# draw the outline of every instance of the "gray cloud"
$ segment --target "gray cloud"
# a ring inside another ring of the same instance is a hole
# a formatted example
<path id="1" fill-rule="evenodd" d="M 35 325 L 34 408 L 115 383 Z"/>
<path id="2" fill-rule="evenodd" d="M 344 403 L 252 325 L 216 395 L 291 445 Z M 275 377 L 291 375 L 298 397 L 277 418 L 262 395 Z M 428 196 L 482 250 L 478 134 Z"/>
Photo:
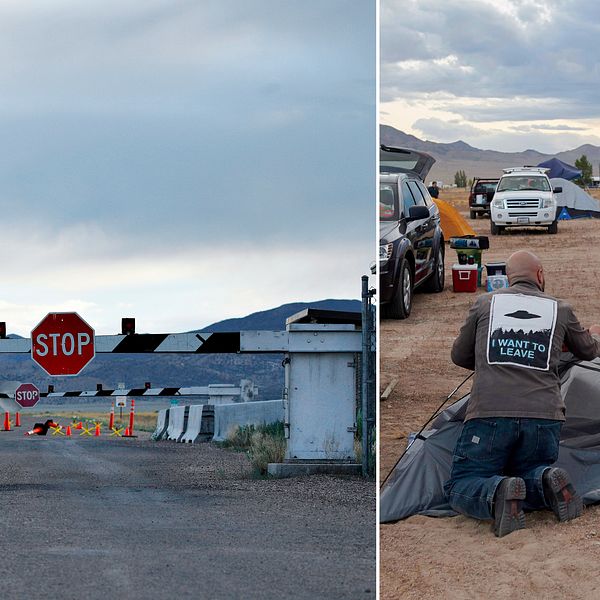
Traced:
<path id="1" fill-rule="evenodd" d="M 52 224 L 94 216 L 117 233 L 158 232 L 220 238 L 225 232 L 244 239 L 285 233 L 293 237 L 330 235 L 333 220 L 349 230 L 349 234 L 365 236 L 361 223 L 371 212 L 364 198 L 372 195 L 374 120 L 374 10 L 350 1 L 296 3 L 275 1 L 233 2 L 154 2 L 129 5 L 73 2 L 52 9 L 40 3 L 41 13 L 28 13 L 17 5 L 0 10 L 0 55 L 11 58 L 0 72 L 2 87 L 0 131 L 8 157 L 0 166 L 0 206 L 25 216 L 32 210 Z M 319 215 L 319 219 L 298 220 L 298 215 Z"/>
<path id="2" fill-rule="evenodd" d="M 420 131 L 424 138 L 447 143 L 467 139 L 469 143 L 479 148 L 505 151 L 510 152 L 518 152 L 528 148 L 537 149 L 549 153 L 556 153 L 588 143 L 600 144 L 600 137 L 577 133 L 563 128 L 545 129 L 524 125 L 500 129 L 490 127 L 485 125 L 473 125 L 455 120 L 447 121 L 435 118 L 418 119 L 412 126 Z"/>
<path id="3" fill-rule="evenodd" d="M 546 107 L 541 118 L 589 117 L 597 115 L 597 78 L 600 71 L 600 61 L 596 51 L 600 5 L 577 0 L 550 2 L 515 1 L 497 5 L 475 0 L 447 1 L 423 0 L 418 3 L 399 0 L 386 0 L 382 15 L 382 56 L 381 95 L 383 100 L 412 97 L 416 94 L 447 92 L 457 97 L 480 98 L 519 98 L 557 99 L 553 109 Z M 531 107 L 525 103 L 523 107 L 513 104 L 510 119 L 531 119 Z M 396 63 L 408 60 L 421 60 L 420 68 L 408 76 Z M 508 117 L 500 106 L 482 109 L 490 120 L 500 120 Z M 472 119 L 473 110 L 469 107 L 459 114 Z M 446 64 L 440 61 L 451 56 L 456 60 Z M 512 14 L 502 11 L 505 6 L 513 7 Z M 565 104 L 569 114 L 560 114 Z"/>
<path id="4" fill-rule="evenodd" d="M 295 248 L 295 264 L 318 270 L 314 250 L 352 243 L 363 251 L 365 270 L 374 255 L 375 117 L 375 10 L 372 3 L 349 0 L 294 2 L 287 0 L 170 1 L 165 0 L 85 2 L 40 0 L 30 3 L 6 2 L 0 8 L 0 137 L 4 146 L 0 169 L 0 208 L 12 230 L 46 232 L 49 247 L 65 236 L 92 223 L 96 235 L 89 235 L 80 254 L 149 257 L 177 250 L 183 261 L 210 246 L 234 253 L 242 270 L 244 257 L 238 254 L 239 243 L 264 245 L 272 256 L 279 248 Z M 68 269 L 69 252 L 64 251 L 61 264 L 46 267 Z M 324 261 L 338 261 L 328 250 L 321 253 Z"/>
<path id="5" fill-rule="evenodd" d="M 533 124 L 528 127 L 533 130 L 554 131 L 586 131 L 586 127 L 582 127 L 566 125 L 546 123 L 540 124 Z"/>

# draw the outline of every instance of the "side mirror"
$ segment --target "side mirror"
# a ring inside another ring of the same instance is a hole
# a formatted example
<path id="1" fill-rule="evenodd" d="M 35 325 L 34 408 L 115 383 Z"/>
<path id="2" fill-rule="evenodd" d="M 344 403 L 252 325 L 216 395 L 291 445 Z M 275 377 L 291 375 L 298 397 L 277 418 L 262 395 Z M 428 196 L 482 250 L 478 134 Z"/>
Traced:
<path id="1" fill-rule="evenodd" d="M 563 192 L 563 188 L 561 187 L 555 187 L 557 188 L 553 188 L 553 193 L 558 194 Z"/>
<path id="2" fill-rule="evenodd" d="M 421 206 L 411 206 L 409 209 L 409 215 L 406 221 L 410 221 L 421 220 L 426 219 L 430 217 L 429 209 L 425 206 L 419 205 Z"/>

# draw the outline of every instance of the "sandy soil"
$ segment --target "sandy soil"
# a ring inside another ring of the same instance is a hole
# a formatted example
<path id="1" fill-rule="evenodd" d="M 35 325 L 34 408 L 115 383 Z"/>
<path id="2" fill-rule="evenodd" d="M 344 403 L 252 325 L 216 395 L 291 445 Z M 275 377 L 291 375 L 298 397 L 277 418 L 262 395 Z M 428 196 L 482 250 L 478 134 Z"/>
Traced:
<path id="1" fill-rule="evenodd" d="M 549 511 L 527 515 L 527 528 L 500 539 L 494 537 L 489 524 L 461 517 L 435 519 L 418 516 L 397 523 L 381 525 L 381 599 L 413 599 L 544 598 L 600 598 L 600 506 L 588 507 L 579 520 L 559 525 Z M 380 470 L 382 481 L 405 448 L 408 433 L 419 429 L 452 390 L 469 372 L 452 365 L 449 354 L 452 343 L 476 295 L 452 293 L 451 266 L 456 260 L 456 252 L 447 248 L 445 291 L 439 294 L 416 294 L 411 317 L 405 321 L 382 320 L 380 333 L 381 391 L 397 377 L 398 381 L 387 401 L 381 402 L 380 423 Z M 545 266 L 547 291 L 572 303 L 581 322 L 586 325 L 600 322 L 600 280 L 600 220 L 560 221 L 558 235 L 548 235 L 545 230 L 512 230 L 507 234 L 490 238 L 491 249 L 484 253 L 484 262 L 505 260 L 516 249 L 528 249 L 540 256 Z M 468 219 L 466 192 L 444 190 L 440 197 L 452 204 Z M 468 220 L 479 234 L 489 235 L 489 219 Z M 470 381 L 456 394 L 456 400 L 469 390 Z"/>

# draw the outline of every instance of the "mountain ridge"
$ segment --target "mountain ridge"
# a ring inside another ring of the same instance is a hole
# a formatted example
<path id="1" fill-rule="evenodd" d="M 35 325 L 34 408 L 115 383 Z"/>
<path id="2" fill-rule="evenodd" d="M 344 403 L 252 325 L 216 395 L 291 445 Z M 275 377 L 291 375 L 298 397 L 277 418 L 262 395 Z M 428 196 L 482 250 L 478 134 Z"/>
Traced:
<path id="1" fill-rule="evenodd" d="M 521 152 L 505 152 L 479 149 L 461 140 L 449 143 L 441 143 L 424 140 L 388 125 L 380 125 L 380 142 L 385 145 L 407 147 L 428 153 L 435 158 L 436 162 L 427 176 L 427 181 L 436 180 L 441 181 L 445 184 L 453 184 L 455 172 L 463 169 L 468 179 L 475 177 L 500 177 L 504 168 L 527 165 L 535 165 L 554 157 L 573 165 L 576 159 L 585 154 L 592 165 L 600 164 L 600 147 L 592 144 L 583 144 L 573 149 L 567 150 L 554 154 L 546 154 L 533 149 L 528 149 Z"/>

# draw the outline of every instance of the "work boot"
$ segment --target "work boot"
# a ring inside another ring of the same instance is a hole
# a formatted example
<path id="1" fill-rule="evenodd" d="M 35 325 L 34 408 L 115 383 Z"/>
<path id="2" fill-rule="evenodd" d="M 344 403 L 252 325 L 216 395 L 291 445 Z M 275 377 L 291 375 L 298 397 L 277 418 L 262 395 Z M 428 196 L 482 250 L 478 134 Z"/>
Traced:
<path id="1" fill-rule="evenodd" d="M 494 532 L 497 537 L 502 537 L 514 531 L 525 527 L 525 517 L 523 509 L 523 501 L 526 496 L 526 487 L 523 479 L 516 477 L 505 477 L 498 486 L 496 491 L 494 503 Z"/>
<path id="2" fill-rule="evenodd" d="M 582 500 L 571 483 L 568 474 L 564 469 L 558 468 L 550 468 L 545 471 L 542 478 L 544 495 L 548 504 L 556 516 L 559 522 L 567 521 L 581 516 L 583 508 L 583 504 Z"/>

